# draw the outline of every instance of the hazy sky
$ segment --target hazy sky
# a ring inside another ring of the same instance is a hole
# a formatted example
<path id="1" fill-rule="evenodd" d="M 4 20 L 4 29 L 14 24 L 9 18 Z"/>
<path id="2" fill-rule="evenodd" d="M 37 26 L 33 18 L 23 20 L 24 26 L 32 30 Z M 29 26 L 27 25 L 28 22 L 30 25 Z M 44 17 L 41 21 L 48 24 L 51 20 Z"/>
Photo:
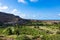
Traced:
<path id="1" fill-rule="evenodd" d="M 35 19 L 46 20 L 50 19 L 53 20 L 57 19 L 55 20 L 60 20 L 60 0 L 0 0 L 0 11 L 9 13 L 20 16 L 21 17 L 27 19 Z"/>

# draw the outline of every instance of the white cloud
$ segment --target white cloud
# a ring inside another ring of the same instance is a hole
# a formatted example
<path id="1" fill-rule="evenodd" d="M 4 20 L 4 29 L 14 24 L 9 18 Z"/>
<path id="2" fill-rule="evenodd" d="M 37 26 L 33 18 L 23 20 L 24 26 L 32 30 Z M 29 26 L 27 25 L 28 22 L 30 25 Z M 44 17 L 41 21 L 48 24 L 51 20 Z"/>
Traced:
<path id="1" fill-rule="evenodd" d="M 27 16 L 25 14 L 21 13 L 16 9 L 13 9 L 11 13 L 15 15 L 17 15 L 21 17 L 21 18 L 25 18 Z"/>
<path id="2" fill-rule="evenodd" d="M 0 10 L 4 10 L 8 9 L 8 6 L 4 5 L 3 6 L 1 2 L 0 4 Z"/>
<path id="3" fill-rule="evenodd" d="M 30 0 L 30 2 L 38 2 L 40 0 Z"/>
<path id="4" fill-rule="evenodd" d="M 24 0 L 17 0 L 19 1 L 17 2 L 26 3 L 26 1 Z"/>
<path id="5" fill-rule="evenodd" d="M 13 13 L 15 15 L 19 15 L 20 12 L 16 9 L 14 9 L 10 12 Z"/>
<path id="6" fill-rule="evenodd" d="M 6 6 L 0 6 L 0 10 L 4 10 L 9 8 Z"/>
<path id="7" fill-rule="evenodd" d="M 26 4 L 29 3 L 25 0 L 18 0 L 18 2 Z M 40 0 L 28 0 L 31 2 L 38 2 Z"/>
<path id="8" fill-rule="evenodd" d="M 3 11 L 8 9 L 8 6 L 0 6 L 0 11 Z"/>
<path id="9" fill-rule="evenodd" d="M 3 4 L 0 2 L 0 11 L 3 12 L 7 12 L 9 9 L 7 5 Z"/>
<path id="10" fill-rule="evenodd" d="M 13 13 L 17 12 L 17 9 L 13 9 L 12 12 Z"/>
<path id="11" fill-rule="evenodd" d="M 21 18 L 25 18 L 26 16 L 26 14 L 22 14 L 21 12 L 20 16 Z"/>

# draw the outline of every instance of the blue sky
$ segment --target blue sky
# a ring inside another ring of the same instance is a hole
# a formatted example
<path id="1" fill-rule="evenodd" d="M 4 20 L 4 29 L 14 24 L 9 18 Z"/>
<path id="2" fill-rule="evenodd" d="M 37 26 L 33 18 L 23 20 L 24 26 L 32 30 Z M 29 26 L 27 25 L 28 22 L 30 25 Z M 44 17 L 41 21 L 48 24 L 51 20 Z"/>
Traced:
<path id="1" fill-rule="evenodd" d="M 20 16 L 21 17 L 27 19 L 31 19 L 44 20 L 60 20 L 60 0 L 0 0 L 0 11 L 9 13 Z"/>

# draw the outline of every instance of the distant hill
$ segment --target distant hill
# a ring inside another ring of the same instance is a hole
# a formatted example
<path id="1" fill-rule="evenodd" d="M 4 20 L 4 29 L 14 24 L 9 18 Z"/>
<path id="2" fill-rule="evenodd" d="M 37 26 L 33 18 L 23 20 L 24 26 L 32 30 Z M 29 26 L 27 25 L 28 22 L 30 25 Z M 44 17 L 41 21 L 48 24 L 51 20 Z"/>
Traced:
<path id="1" fill-rule="evenodd" d="M 13 14 L 2 12 L 0 12 L 0 25 L 1 23 L 8 24 L 25 24 L 29 21 L 31 20 L 22 19 L 21 17 L 13 15 Z"/>
<path id="2" fill-rule="evenodd" d="M 21 19 L 23 19 L 18 16 L 15 16 L 15 15 L 2 12 L 0 12 L 0 22 L 16 22 L 20 20 Z"/>
<path id="3" fill-rule="evenodd" d="M 16 16 L 12 14 L 1 12 L 0 13 L 0 23 L 5 23 L 9 24 L 7 23 L 11 24 L 18 23 L 19 24 L 23 24 L 28 25 L 26 24 L 30 25 L 32 23 L 39 23 L 43 22 L 46 23 L 52 23 L 56 22 L 56 23 L 60 22 L 60 20 L 34 20 L 28 19 L 24 19 L 18 16 Z"/>

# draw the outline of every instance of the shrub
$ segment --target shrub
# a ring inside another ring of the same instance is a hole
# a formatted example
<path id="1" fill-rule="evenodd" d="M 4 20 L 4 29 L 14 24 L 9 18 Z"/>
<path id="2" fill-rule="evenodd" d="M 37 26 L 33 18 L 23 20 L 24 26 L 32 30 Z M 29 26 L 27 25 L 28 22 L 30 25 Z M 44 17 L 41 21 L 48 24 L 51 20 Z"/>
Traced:
<path id="1" fill-rule="evenodd" d="M 12 35 L 13 33 L 11 28 L 8 28 L 8 35 Z"/>
<path id="2" fill-rule="evenodd" d="M 60 34 L 60 31 L 55 32 L 58 34 Z"/>

